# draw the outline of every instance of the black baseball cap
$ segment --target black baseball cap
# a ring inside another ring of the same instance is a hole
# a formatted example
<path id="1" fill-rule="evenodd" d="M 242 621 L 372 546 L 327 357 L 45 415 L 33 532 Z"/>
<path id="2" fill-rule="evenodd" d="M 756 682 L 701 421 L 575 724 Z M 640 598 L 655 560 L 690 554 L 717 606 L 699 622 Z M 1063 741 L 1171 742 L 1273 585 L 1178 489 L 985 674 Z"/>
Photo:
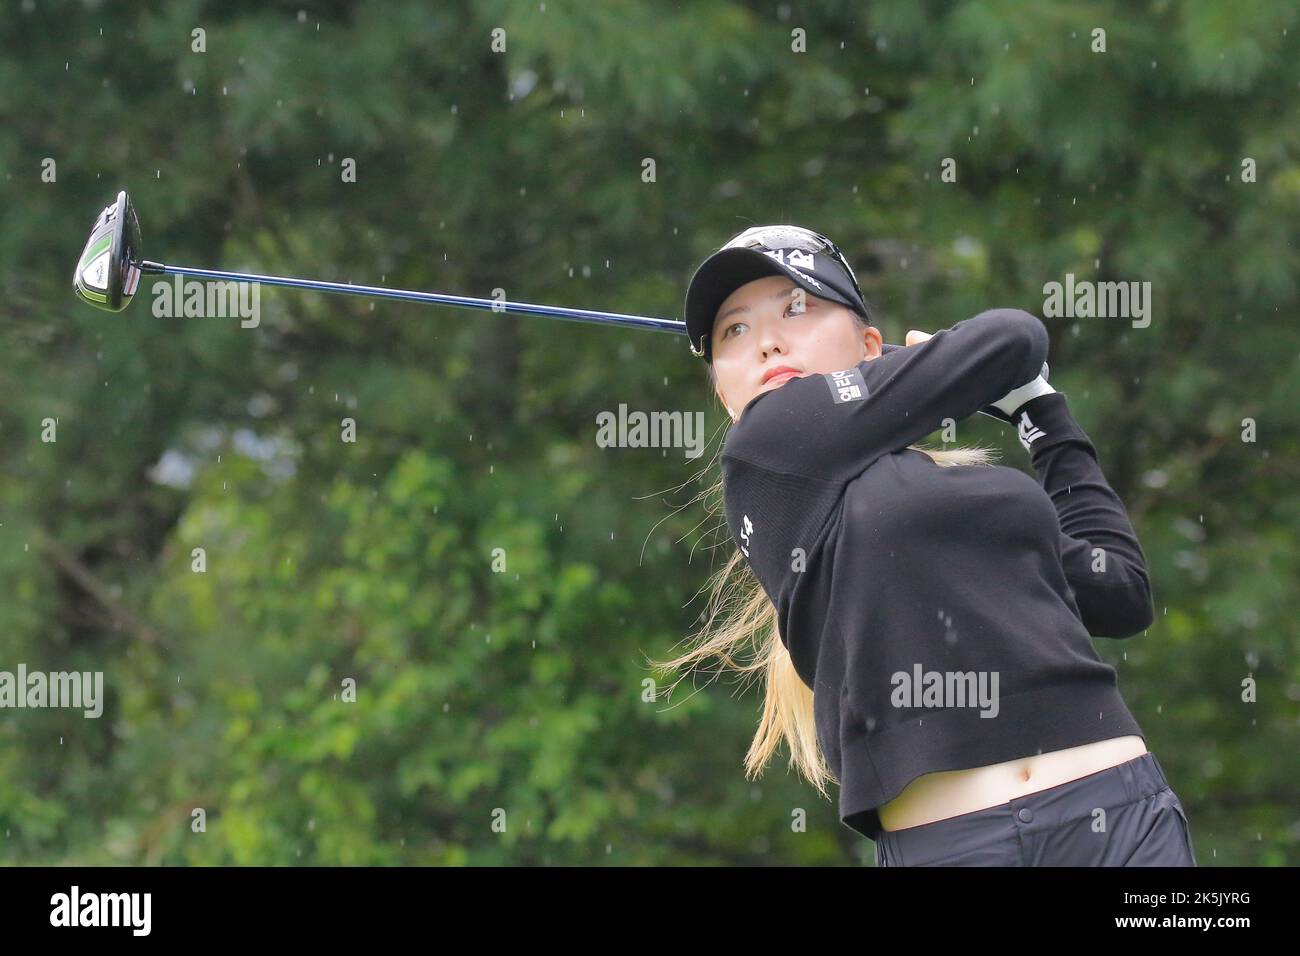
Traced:
<path id="1" fill-rule="evenodd" d="M 748 282 L 768 276 L 785 276 L 813 295 L 844 305 L 870 321 L 870 315 L 855 276 L 842 252 L 825 236 L 796 225 L 768 225 L 749 228 L 735 236 L 699 266 L 689 284 L 685 305 L 685 320 L 692 353 L 712 363 L 711 339 L 717 311 L 729 295 Z"/>

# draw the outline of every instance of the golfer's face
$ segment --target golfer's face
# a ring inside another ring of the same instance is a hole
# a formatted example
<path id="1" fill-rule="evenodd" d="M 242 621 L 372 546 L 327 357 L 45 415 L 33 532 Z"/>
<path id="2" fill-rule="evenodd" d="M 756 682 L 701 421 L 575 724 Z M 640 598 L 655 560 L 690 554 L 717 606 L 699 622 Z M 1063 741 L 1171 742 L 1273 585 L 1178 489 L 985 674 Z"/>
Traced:
<path id="1" fill-rule="evenodd" d="M 850 368 L 864 359 L 881 355 L 881 339 L 877 329 L 861 327 L 848 307 L 811 295 L 784 276 L 769 276 L 749 282 L 733 292 L 722 304 L 715 319 L 711 342 L 714 372 L 720 397 L 737 420 L 750 400 L 760 393 L 780 387 L 792 378 Z M 783 367 L 794 369 L 793 373 L 773 373 Z"/>

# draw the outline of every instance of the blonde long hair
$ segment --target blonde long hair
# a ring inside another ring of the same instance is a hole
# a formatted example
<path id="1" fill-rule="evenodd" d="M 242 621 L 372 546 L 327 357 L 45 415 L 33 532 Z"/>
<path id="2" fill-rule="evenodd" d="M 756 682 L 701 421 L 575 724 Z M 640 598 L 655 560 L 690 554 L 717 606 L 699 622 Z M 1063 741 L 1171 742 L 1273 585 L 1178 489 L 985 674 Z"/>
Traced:
<path id="1" fill-rule="evenodd" d="M 759 777 L 783 740 L 791 751 L 789 763 L 825 797 L 830 798 L 825 785 L 835 781 L 817 740 L 812 691 L 799 677 L 778 631 L 777 610 L 737 548 L 723 567 L 710 578 L 711 592 L 705 610 L 707 621 L 697 633 L 687 638 L 689 650 L 669 661 L 651 661 L 653 669 L 666 673 L 715 657 L 742 675 L 757 674 L 764 678 L 762 715 L 744 760 L 747 779 Z M 934 449 L 914 444 L 906 447 L 925 453 L 938 465 L 946 467 L 994 464 L 996 449 L 977 447 Z M 704 500 L 711 515 L 720 515 L 720 509 L 708 505 L 709 500 L 721 502 L 724 482 L 719 471 L 719 479 L 693 500 Z M 736 654 L 749 646 L 755 649 L 750 661 L 737 662 Z M 711 363 L 707 370 L 711 386 L 717 382 Z M 853 313 L 860 326 L 867 328 L 867 321 Z M 670 695 L 685 673 L 667 689 Z"/>

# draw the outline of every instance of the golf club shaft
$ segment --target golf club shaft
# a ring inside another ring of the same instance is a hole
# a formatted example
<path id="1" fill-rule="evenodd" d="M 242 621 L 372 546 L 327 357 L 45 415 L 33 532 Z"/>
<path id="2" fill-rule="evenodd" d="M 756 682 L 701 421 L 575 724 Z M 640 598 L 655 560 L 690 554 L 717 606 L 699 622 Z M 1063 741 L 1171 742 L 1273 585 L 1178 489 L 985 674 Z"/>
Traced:
<path id="1" fill-rule="evenodd" d="M 232 280 L 307 289 L 317 291 L 425 302 L 461 308 L 533 315 L 599 324 L 621 325 L 658 331 L 687 334 L 684 321 L 653 317 L 558 307 L 531 303 L 511 302 L 435 293 L 305 279 L 251 274 L 169 265 L 146 260 L 140 263 L 141 272 L 146 275 L 168 274 L 188 276 L 209 280 Z"/>
<path id="2" fill-rule="evenodd" d="M 145 260 L 138 264 L 143 275 L 169 274 L 187 276 L 208 280 L 243 281 L 328 292 L 426 302 L 462 308 L 534 315 L 606 325 L 618 325 L 686 335 L 686 322 L 654 317 L 567 308 L 528 303 L 514 303 L 487 299 L 314 280 L 223 271 L 171 265 Z M 883 343 L 883 351 L 889 352 L 906 347 Z"/>

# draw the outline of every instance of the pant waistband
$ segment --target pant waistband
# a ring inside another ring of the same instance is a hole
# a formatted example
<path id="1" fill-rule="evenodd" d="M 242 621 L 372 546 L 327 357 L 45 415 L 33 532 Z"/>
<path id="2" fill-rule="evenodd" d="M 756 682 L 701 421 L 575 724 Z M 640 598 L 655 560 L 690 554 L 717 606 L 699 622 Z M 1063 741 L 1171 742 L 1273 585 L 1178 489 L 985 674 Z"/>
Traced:
<path id="1" fill-rule="evenodd" d="M 934 861 L 950 854 L 955 845 L 978 846 L 988 842 L 1015 837 L 1020 833 L 1048 830 L 1079 819 L 1091 817 L 1096 808 L 1111 809 L 1143 799 L 1170 787 L 1163 770 L 1154 754 L 1149 751 L 1124 763 L 1039 791 L 1016 797 L 1003 804 L 896 831 L 882 831 L 878 843 L 891 858 L 913 865 Z"/>

